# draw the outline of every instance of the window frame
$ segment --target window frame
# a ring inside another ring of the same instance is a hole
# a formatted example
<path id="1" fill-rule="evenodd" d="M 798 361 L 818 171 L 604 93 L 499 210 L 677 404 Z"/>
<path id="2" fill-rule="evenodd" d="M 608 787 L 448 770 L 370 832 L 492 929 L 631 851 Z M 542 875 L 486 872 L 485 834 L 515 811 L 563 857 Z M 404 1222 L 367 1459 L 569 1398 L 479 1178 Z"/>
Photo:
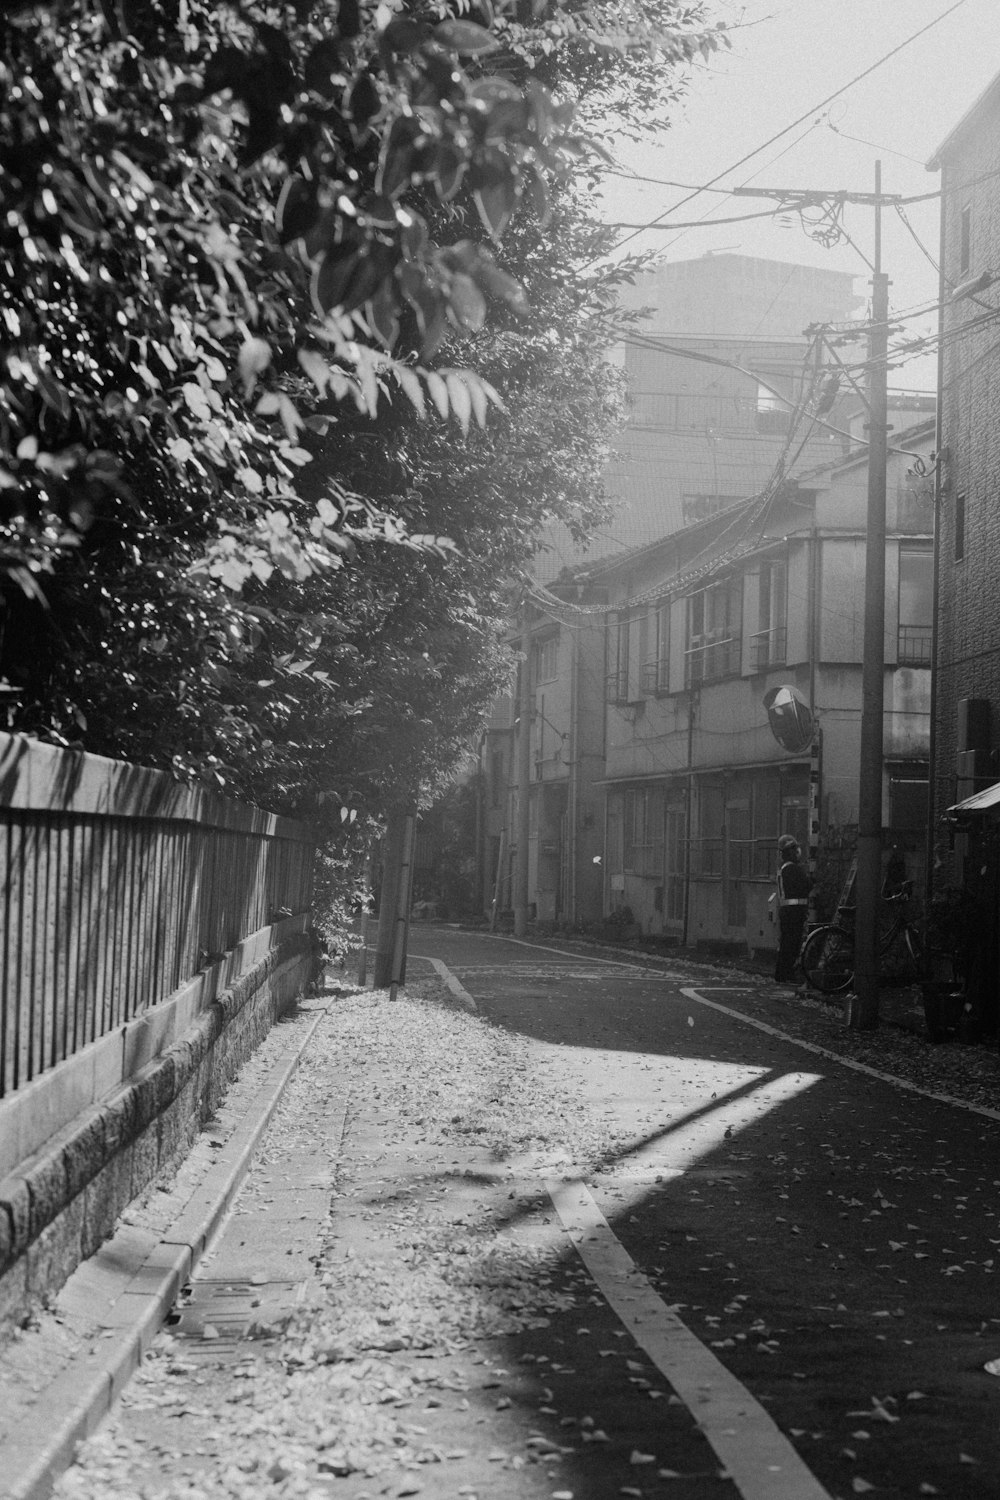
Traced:
<path id="1" fill-rule="evenodd" d="M 899 666 L 930 667 L 932 662 L 933 618 L 933 551 L 926 547 L 900 545 L 898 557 L 897 608 L 897 644 L 896 659 Z M 908 557 L 918 557 L 930 568 L 930 576 L 925 580 L 929 585 L 929 596 L 927 601 L 926 620 L 903 620 L 904 559 Z"/>
<path id="2" fill-rule="evenodd" d="M 787 558 L 783 556 L 763 560 L 758 575 L 758 628 L 751 637 L 751 670 L 759 672 L 785 663 L 787 659 L 787 621 L 788 575 Z M 776 589 L 774 580 L 777 575 L 780 580 Z"/>
<path id="3" fill-rule="evenodd" d="M 686 596 L 685 686 L 690 689 L 737 675 L 741 672 L 742 640 L 743 575 L 738 573 L 731 573 Z M 724 624 L 718 624 L 720 602 Z"/>
<path id="4" fill-rule="evenodd" d="M 535 663 L 535 674 L 534 679 L 536 684 L 558 680 L 558 651 L 560 636 L 558 630 L 534 642 Z"/>
<path id="5" fill-rule="evenodd" d="M 648 613 L 647 648 L 641 670 L 641 686 L 644 693 L 656 696 L 663 696 L 669 693 L 670 643 L 670 623 L 671 599 L 659 601 Z"/>

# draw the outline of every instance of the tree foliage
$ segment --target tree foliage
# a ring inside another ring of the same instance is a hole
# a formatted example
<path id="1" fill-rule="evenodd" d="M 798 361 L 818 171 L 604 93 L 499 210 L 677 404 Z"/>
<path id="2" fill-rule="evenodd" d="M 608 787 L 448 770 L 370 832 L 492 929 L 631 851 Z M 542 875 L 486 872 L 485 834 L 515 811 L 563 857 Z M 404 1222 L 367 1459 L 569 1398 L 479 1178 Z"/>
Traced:
<path id="1" fill-rule="evenodd" d="M 382 806 L 391 789 L 427 787 L 455 755 L 506 669 L 501 644 L 506 582 L 550 514 L 586 524 L 600 498 L 600 448 L 616 416 L 618 392 L 599 355 L 607 334 L 608 278 L 581 270 L 603 247 L 575 188 L 596 161 L 580 129 L 634 85 L 643 104 L 671 97 L 676 64 L 719 41 L 696 7 L 665 0 L 556 5 L 540 0 L 382 3 L 210 4 L 205 0 L 69 0 L 8 10 L 0 22 L 0 172 L 5 212 L 0 228 L 0 630 L 9 727 L 210 778 L 273 806 L 347 817 L 349 808 Z"/>

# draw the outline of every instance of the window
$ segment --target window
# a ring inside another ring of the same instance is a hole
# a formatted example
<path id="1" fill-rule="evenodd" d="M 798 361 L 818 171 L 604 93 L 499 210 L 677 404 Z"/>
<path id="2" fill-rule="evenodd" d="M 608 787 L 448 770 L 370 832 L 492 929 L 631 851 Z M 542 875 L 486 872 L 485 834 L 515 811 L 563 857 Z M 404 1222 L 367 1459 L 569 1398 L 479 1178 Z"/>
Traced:
<path id="1" fill-rule="evenodd" d="M 608 667 L 606 699 L 609 704 L 623 704 L 629 701 L 629 645 L 630 621 L 627 613 L 620 613 L 609 620 L 607 643 L 607 653 Z"/>
<path id="2" fill-rule="evenodd" d="M 717 876 L 722 874 L 725 844 L 724 833 L 725 806 L 725 792 L 721 785 L 702 784 L 699 794 L 698 825 L 698 837 L 693 841 L 692 854 L 692 874 L 704 876 Z"/>
<path id="3" fill-rule="evenodd" d="M 964 560 L 965 540 L 966 500 L 964 493 L 956 496 L 954 524 L 954 560 L 958 562 Z"/>
<path id="4" fill-rule="evenodd" d="M 686 683 L 689 687 L 716 680 L 739 671 L 741 645 L 742 579 L 734 576 L 716 583 L 688 597 L 686 668 Z"/>
<path id="5" fill-rule="evenodd" d="M 684 917 L 686 834 L 686 813 L 683 805 L 671 805 L 666 812 L 666 835 L 665 839 L 666 873 L 664 916 L 670 922 L 682 922 Z"/>
<path id="6" fill-rule="evenodd" d="M 961 211 L 959 229 L 959 275 L 965 275 L 969 271 L 971 263 L 971 205 L 966 205 Z"/>
<path id="7" fill-rule="evenodd" d="M 752 847 L 749 873 L 756 878 L 767 878 L 773 876 L 775 868 L 775 852 L 777 839 L 782 831 L 781 820 L 781 783 L 776 775 L 755 780 L 752 787 Z"/>
<path id="8" fill-rule="evenodd" d="M 556 634 L 537 642 L 535 646 L 536 664 L 536 682 L 543 682 L 555 680 L 558 674 L 558 652 L 559 636 Z"/>
<path id="9" fill-rule="evenodd" d="M 918 834 L 926 830 L 928 807 L 929 786 L 927 778 L 889 776 L 889 828 L 894 833 Z"/>
<path id="10" fill-rule="evenodd" d="M 758 628 L 751 640 L 753 669 L 759 671 L 773 665 L 785 663 L 786 657 L 787 570 L 785 559 L 774 559 L 762 563 L 759 579 Z"/>
<path id="11" fill-rule="evenodd" d="M 627 790 L 624 795 L 623 866 L 625 872 L 662 881 L 664 857 L 664 802 L 662 786 Z"/>
<path id="12" fill-rule="evenodd" d="M 725 919 L 728 926 L 738 928 L 746 923 L 746 884 L 751 871 L 752 844 L 750 837 L 751 815 L 746 796 L 728 800 L 726 808 L 726 858 Z"/>
<path id="13" fill-rule="evenodd" d="M 791 420 L 791 412 L 789 404 L 778 396 L 769 387 L 775 384 L 775 380 L 769 380 L 768 385 L 758 384 L 757 393 L 756 428 L 762 434 L 783 434 L 789 431 Z"/>
<path id="14" fill-rule="evenodd" d="M 933 556 L 930 550 L 901 549 L 899 556 L 898 621 L 897 662 L 905 666 L 931 666 L 933 604 Z"/>
<path id="15" fill-rule="evenodd" d="M 642 670 L 642 688 L 645 693 L 664 694 L 669 691 L 669 646 L 670 602 L 666 601 L 658 605 L 649 617 L 646 658 Z"/>

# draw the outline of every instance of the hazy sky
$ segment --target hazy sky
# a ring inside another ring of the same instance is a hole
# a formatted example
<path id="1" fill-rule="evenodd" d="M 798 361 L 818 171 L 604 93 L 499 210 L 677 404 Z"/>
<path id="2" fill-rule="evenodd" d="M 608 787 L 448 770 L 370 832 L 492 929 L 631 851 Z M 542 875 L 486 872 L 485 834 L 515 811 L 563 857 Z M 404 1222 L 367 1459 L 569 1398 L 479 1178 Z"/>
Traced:
<path id="1" fill-rule="evenodd" d="M 914 195 L 935 191 L 939 178 L 925 169 L 928 158 L 1000 69 L 1000 0 L 968 0 L 831 104 L 818 108 L 823 99 L 952 7 L 956 0 L 707 0 L 711 16 L 732 26 L 732 47 L 694 71 L 685 102 L 676 109 L 673 128 L 653 145 L 621 147 L 618 160 L 623 171 L 699 185 L 725 172 L 717 186 L 790 187 L 873 191 L 875 161 L 881 158 L 884 191 Z M 766 210 L 768 203 L 706 191 L 689 200 L 685 189 L 621 178 L 609 179 L 604 212 L 609 222 L 707 219 L 704 228 L 646 231 L 630 241 L 629 249 L 655 250 L 673 261 L 721 250 L 858 272 L 858 295 L 867 298 L 873 244 L 873 210 L 859 206 L 848 208 L 843 222 L 857 249 L 844 242 L 828 249 L 805 234 L 797 215 L 713 226 L 712 219 Z M 937 299 L 937 273 L 892 209 L 883 216 L 883 268 L 890 274 L 893 310 L 908 309 Z M 906 208 L 910 224 L 934 260 L 938 252 L 938 203 L 934 201 Z M 892 385 L 933 387 L 933 363 L 926 359 L 890 373 Z M 732 165 L 806 112 L 808 118 L 733 172 Z M 906 325 L 915 333 L 934 332 L 935 316 L 930 313 Z"/>

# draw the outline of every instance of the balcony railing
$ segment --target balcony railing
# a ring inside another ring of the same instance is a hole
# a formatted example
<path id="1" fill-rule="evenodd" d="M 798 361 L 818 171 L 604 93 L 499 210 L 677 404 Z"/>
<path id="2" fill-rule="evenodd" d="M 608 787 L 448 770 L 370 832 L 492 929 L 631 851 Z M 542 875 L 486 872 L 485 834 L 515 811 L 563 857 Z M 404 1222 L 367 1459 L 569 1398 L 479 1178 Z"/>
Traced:
<path id="1" fill-rule="evenodd" d="M 786 628 L 776 627 L 758 632 L 751 636 L 751 665 L 753 670 L 760 671 L 775 665 L 783 665 L 786 661 Z"/>
<path id="2" fill-rule="evenodd" d="M 606 703 L 613 705 L 622 705 L 628 703 L 628 670 L 618 670 L 607 675 L 606 682 Z"/>
<path id="3" fill-rule="evenodd" d="M 649 695 L 665 694 L 668 690 L 669 662 L 665 659 L 655 659 L 644 663 L 641 669 L 640 681 L 642 693 Z"/>
<path id="4" fill-rule="evenodd" d="M 741 640 L 738 634 L 717 640 L 707 640 L 688 649 L 685 654 L 686 662 L 686 682 L 689 687 L 713 681 L 738 673 L 740 666 Z"/>
<path id="5" fill-rule="evenodd" d="M 897 653 L 897 661 L 899 665 L 910 666 L 932 666 L 932 627 L 925 626 L 900 625 L 898 630 Z"/>

